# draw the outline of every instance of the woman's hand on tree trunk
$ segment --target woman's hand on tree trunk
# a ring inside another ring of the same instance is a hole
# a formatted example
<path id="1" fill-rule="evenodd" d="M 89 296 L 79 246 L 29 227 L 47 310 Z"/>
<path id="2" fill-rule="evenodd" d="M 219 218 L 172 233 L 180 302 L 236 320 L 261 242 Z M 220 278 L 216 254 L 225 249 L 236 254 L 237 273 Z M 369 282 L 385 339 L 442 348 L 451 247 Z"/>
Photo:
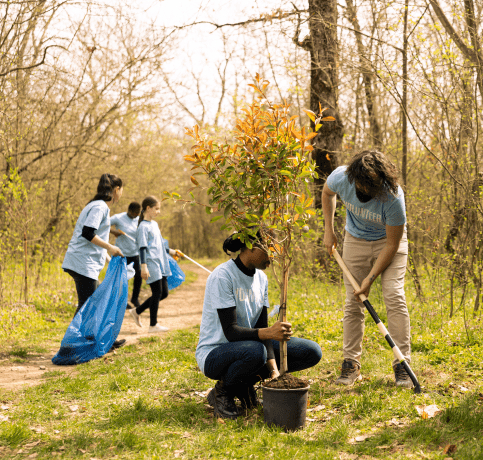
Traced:
<path id="1" fill-rule="evenodd" d="M 285 341 L 290 340 L 290 336 L 292 335 L 291 323 L 278 321 L 271 326 L 267 328 L 259 329 L 259 339 L 264 340 L 270 339 L 280 341 Z"/>

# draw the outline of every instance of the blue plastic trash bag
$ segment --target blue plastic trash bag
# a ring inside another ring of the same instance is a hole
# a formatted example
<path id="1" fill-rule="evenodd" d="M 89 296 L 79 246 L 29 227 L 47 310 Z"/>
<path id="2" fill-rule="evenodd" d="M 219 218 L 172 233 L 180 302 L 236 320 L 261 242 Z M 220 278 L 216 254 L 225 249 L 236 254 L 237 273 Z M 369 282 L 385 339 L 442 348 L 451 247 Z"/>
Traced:
<path id="1" fill-rule="evenodd" d="M 108 352 L 119 334 L 123 320 L 127 303 L 128 289 L 126 259 L 121 257 L 114 257 L 109 263 L 104 280 L 92 295 L 79 310 L 70 324 L 62 341 L 60 349 L 56 355 L 52 358 L 52 362 L 57 365 L 67 365 L 83 363 L 102 356 Z"/>
<path id="2" fill-rule="evenodd" d="M 169 255 L 169 244 L 167 239 L 163 238 L 163 243 L 166 250 L 170 268 L 172 274 L 167 278 L 168 284 L 168 290 L 174 289 L 182 284 L 185 280 L 185 275 L 173 257 Z"/>
<path id="3" fill-rule="evenodd" d="M 167 278 L 168 284 L 168 290 L 174 289 L 182 284 L 185 280 L 185 275 L 173 257 L 168 254 L 168 259 L 171 271 L 172 274 Z"/>

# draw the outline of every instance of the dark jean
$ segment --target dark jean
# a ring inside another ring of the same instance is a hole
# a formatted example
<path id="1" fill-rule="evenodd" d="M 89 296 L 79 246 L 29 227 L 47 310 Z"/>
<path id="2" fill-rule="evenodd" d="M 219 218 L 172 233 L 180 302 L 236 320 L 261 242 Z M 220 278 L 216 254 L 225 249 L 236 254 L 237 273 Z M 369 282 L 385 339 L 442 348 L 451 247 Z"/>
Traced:
<path id="1" fill-rule="evenodd" d="M 140 265 L 139 256 L 134 256 L 132 257 L 126 257 L 126 262 L 128 266 L 133 261 L 133 267 L 135 271 L 135 275 L 133 281 L 133 289 L 131 298 L 131 302 L 135 303 L 138 302 L 138 299 L 142 283 L 141 270 Z"/>
<path id="2" fill-rule="evenodd" d="M 69 269 L 63 269 L 74 279 L 78 298 L 78 305 L 74 315 L 75 316 L 80 309 L 90 296 L 92 295 L 99 285 L 98 280 L 92 279 L 73 271 Z"/>
<path id="3" fill-rule="evenodd" d="M 155 281 L 149 285 L 152 292 L 152 296 L 147 299 L 143 304 L 136 308 L 136 313 L 139 315 L 147 309 L 149 308 L 150 312 L 150 326 L 155 326 L 157 323 L 157 316 L 159 305 L 159 301 L 164 300 L 169 295 L 167 278 L 163 277 L 162 279 Z"/>
<path id="4" fill-rule="evenodd" d="M 262 342 L 254 341 L 240 341 L 223 344 L 212 350 L 206 358 L 204 368 L 205 375 L 214 380 L 223 380 L 225 387 L 242 383 L 252 385 L 270 376 L 266 365 L 267 357 L 267 350 Z M 303 370 L 314 366 L 320 361 L 322 354 L 320 346 L 316 343 L 310 340 L 293 337 L 287 342 L 288 371 L 291 372 Z M 280 342 L 272 340 L 277 366 L 280 370 Z"/>

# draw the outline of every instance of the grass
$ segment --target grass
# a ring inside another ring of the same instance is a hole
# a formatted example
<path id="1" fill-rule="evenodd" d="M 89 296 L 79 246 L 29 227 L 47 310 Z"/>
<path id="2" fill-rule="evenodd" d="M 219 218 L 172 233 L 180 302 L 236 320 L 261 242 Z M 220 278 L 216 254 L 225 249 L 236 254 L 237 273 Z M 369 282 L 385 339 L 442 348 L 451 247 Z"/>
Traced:
<path id="1" fill-rule="evenodd" d="M 341 364 L 342 308 L 344 294 L 340 284 L 327 284 L 299 275 L 290 279 L 289 316 L 297 335 L 317 341 L 323 349 L 323 359 L 315 368 L 299 373 L 311 380 L 308 421 L 305 429 L 291 434 L 265 426 L 261 408 L 237 419 L 217 422 L 207 408 L 204 392 L 214 384 L 199 372 L 194 356 L 198 335 L 198 328 L 172 332 L 161 337 L 148 337 L 97 360 L 77 366 L 71 376 L 63 368 L 44 374 L 43 384 L 14 392 L 0 391 L 1 404 L 7 406 L 8 421 L 0 422 L 0 458 L 19 459 L 35 454 L 37 459 L 70 458 L 164 459 L 169 458 L 198 459 L 380 459 L 483 459 L 482 329 L 478 318 L 465 320 L 460 310 L 449 322 L 435 300 L 428 298 L 424 304 L 418 303 L 408 288 L 408 298 L 411 312 L 413 345 L 412 368 L 418 376 L 423 389 L 422 395 L 394 387 L 391 363 L 393 355 L 369 317 L 366 322 L 363 358 L 363 381 L 352 388 L 340 388 L 333 384 Z M 7 353 L 9 359 L 28 359 L 44 347 L 46 342 L 59 340 L 59 329 L 65 330 L 61 303 L 52 306 L 40 299 L 30 322 L 30 337 L 17 338 Z M 433 418 L 422 419 L 415 406 L 427 406 L 435 403 L 442 411 Z M 371 302 L 387 325 L 379 285 L 371 293 Z M 47 310 L 57 323 L 41 322 Z M 270 302 L 276 304 L 276 293 L 272 288 Z M 33 341 L 32 332 L 42 338 Z M 40 330 L 44 325 L 49 328 L 45 333 Z"/>

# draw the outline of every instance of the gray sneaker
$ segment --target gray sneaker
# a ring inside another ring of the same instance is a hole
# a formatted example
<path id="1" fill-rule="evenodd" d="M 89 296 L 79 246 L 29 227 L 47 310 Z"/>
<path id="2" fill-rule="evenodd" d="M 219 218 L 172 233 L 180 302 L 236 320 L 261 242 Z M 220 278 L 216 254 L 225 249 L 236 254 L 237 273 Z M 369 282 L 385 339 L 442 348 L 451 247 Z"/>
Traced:
<path id="1" fill-rule="evenodd" d="M 406 388 L 410 388 L 410 389 L 414 387 L 414 385 L 408 374 L 402 364 L 397 364 L 394 368 L 396 386 Z"/>
<path id="2" fill-rule="evenodd" d="M 360 365 L 353 361 L 345 359 L 342 364 L 341 374 L 339 378 L 335 382 L 335 384 L 340 385 L 352 386 L 355 382 L 363 379 L 360 372 Z"/>

